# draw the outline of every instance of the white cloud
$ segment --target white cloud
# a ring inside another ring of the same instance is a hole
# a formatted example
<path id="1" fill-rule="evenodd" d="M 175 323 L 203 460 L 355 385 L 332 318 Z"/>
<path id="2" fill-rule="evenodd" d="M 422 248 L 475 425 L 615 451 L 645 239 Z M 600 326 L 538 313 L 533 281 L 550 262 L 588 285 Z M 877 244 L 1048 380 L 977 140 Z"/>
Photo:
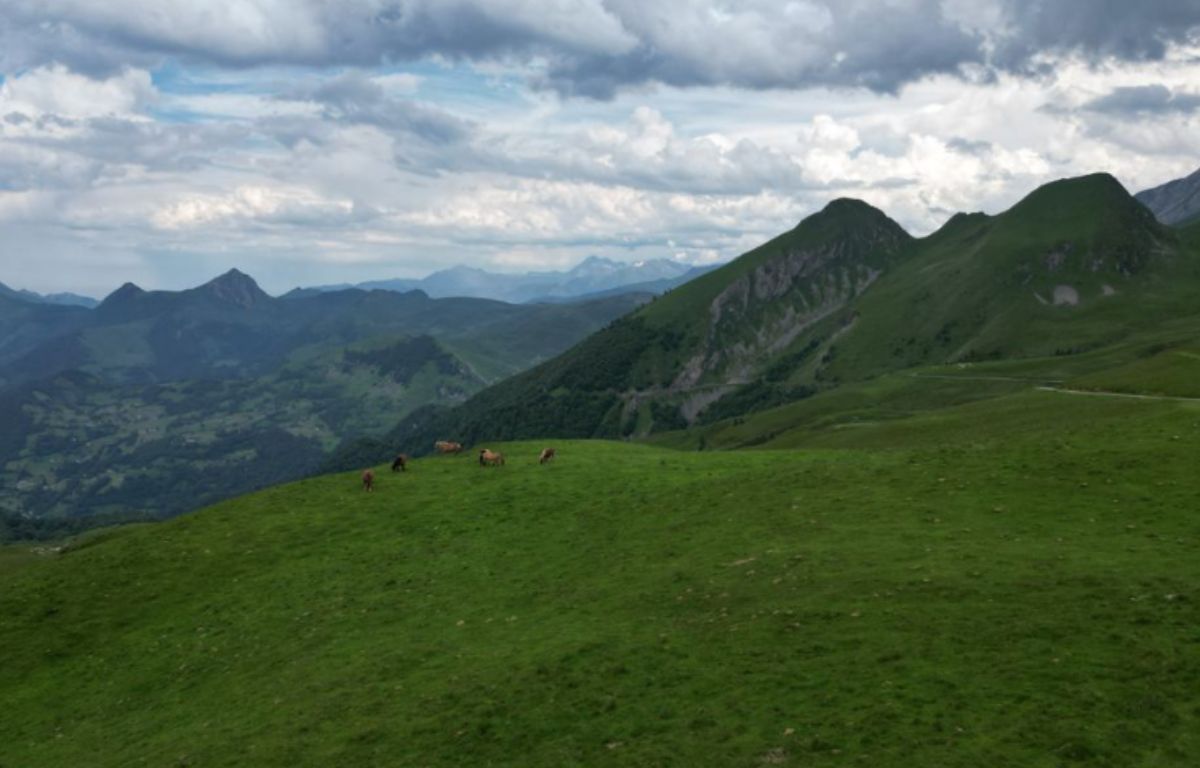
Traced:
<path id="1" fill-rule="evenodd" d="M 142 65 L 88 76 L 54 63 L 7 73 L 0 95 L 0 279 L 43 290 L 73 288 L 98 292 L 134 275 L 174 287 L 202 281 L 212 271 L 239 265 L 276 290 L 304 283 L 422 274 L 457 262 L 512 269 L 563 266 L 593 253 L 620 258 L 673 257 L 691 263 L 710 263 L 750 249 L 841 195 L 866 199 L 920 235 L 960 209 L 998 212 L 1050 179 L 1107 169 L 1137 190 L 1183 175 L 1200 163 L 1200 117 L 1182 110 L 1096 113 L 1084 107 L 1116 89 L 1161 85 L 1176 93 L 1191 93 L 1200 79 L 1200 62 L 1172 48 L 1165 60 L 1095 63 L 1072 52 L 1037 78 L 1005 74 L 975 82 L 944 73 L 912 81 L 893 96 L 829 87 L 754 90 L 728 85 L 618 89 L 610 102 L 565 99 L 525 86 L 523 77 L 551 72 L 553 50 L 543 47 L 541 62 L 513 59 L 486 74 L 449 56 L 416 72 L 371 67 L 241 70 L 218 68 L 192 72 L 186 56 L 155 83 Z M 681 5 L 681 27 L 660 30 L 681 56 L 701 56 L 715 29 L 735 40 L 758 40 L 760 50 L 714 50 L 713 72 L 763 69 L 777 37 L 755 2 L 731 12 L 709 2 Z M 563 41 L 584 33 L 572 19 L 549 23 L 570 4 L 544 6 L 458 3 L 410 6 L 445 22 L 476 11 L 508 31 Z M 266 30 L 254 14 L 283 13 L 280 5 L 259 4 L 239 22 L 240 56 L 287 44 L 325 46 L 328 27 Z M 837 22 L 826 3 L 796 3 L 815 37 L 795 44 L 818 46 Z M 654 29 L 660 23 L 632 5 L 590 3 L 590 12 Z M 616 26 L 591 43 L 596 50 L 623 52 L 628 42 Z M 129 274 L 80 267 L 89 259 L 121 265 Z M 101 8 L 77 21 L 98 26 L 109 12 Z M 332 12 L 333 5 L 300 4 L 298 13 Z M 688 23 L 707 38 L 687 40 Z M 546 10 L 545 25 L 531 15 L 538 6 Z"/>
<path id="2" fill-rule="evenodd" d="M 202 194 L 190 195 L 158 208 L 151 217 L 154 225 L 162 229 L 175 230 L 216 224 L 226 226 L 240 222 L 279 223 L 297 225 L 326 223 L 331 220 L 344 221 L 354 214 L 354 206 L 351 201 L 325 199 L 309 190 L 293 188 L 276 188 L 261 186 L 241 186 L 226 194 Z"/>
<path id="3" fill-rule="evenodd" d="M 108 78 L 95 79 L 71 72 L 61 65 L 51 65 L 34 69 L 6 79 L 0 86 L 0 116 L 14 112 L 30 116 L 54 115 L 66 118 L 88 118 L 136 115 L 156 99 L 157 94 L 147 70 L 129 69 Z"/>

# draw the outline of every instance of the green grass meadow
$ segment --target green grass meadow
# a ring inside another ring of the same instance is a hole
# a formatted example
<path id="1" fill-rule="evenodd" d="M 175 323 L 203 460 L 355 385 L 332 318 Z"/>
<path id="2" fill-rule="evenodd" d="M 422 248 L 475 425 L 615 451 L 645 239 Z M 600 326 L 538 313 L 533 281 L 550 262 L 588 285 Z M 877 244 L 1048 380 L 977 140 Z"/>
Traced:
<path id="1" fill-rule="evenodd" d="M 904 379 L 875 381 L 884 417 L 823 422 L 809 414 L 763 443 L 771 450 L 700 451 L 614 442 L 559 442 L 556 462 L 538 466 L 539 443 L 504 444 L 508 466 L 482 470 L 470 456 L 418 460 L 402 475 L 377 468 L 377 492 L 361 492 L 357 472 L 316 478 L 242 497 L 166 523 L 98 531 L 54 551 L 0 550 L 0 766 L 809 766 L 1189 766 L 1200 751 L 1200 403 L 1075 396 L 1003 382 Z M 922 410 L 918 386 L 937 388 L 947 408 Z"/>

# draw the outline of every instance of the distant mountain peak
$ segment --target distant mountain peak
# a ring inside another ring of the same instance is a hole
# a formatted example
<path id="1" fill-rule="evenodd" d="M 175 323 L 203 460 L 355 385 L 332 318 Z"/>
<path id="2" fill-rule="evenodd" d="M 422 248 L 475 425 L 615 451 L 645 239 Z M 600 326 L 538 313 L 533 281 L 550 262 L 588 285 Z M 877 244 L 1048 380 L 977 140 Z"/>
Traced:
<path id="1" fill-rule="evenodd" d="M 486 274 L 484 270 L 463 264 L 458 264 L 451 267 L 432 273 L 434 275 L 473 275 Z"/>
<path id="2" fill-rule="evenodd" d="M 106 305 L 110 305 L 114 303 L 122 302 L 147 293 L 133 282 L 126 282 L 110 294 L 103 300 L 102 304 Z"/>
<path id="3" fill-rule="evenodd" d="M 203 285 L 197 289 L 223 302 L 246 308 L 254 306 L 270 298 L 258 285 L 252 277 L 234 268 Z"/>
<path id="4" fill-rule="evenodd" d="M 14 289 L 1 282 L 0 283 L 0 296 L 5 296 L 18 301 L 28 301 L 27 297 L 23 296 L 23 292 Z"/>
<path id="5" fill-rule="evenodd" d="M 611 273 L 623 269 L 628 269 L 634 266 L 599 256 L 593 255 L 586 258 L 566 273 L 569 277 L 588 276 L 597 276 Z"/>
<path id="6" fill-rule="evenodd" d="M 578 264 L 576 268 L 587 266 L 620 266 L 622 262 L 596 255 L 590 255 Z"/>
<path id="7" fill-rule="evenodd" d="M 1168 225 L 1177 226 L 1200 220 L 1200 169 L 1188 176 L 1168 182 L 1157 187 L 1140 192 L 1135 196 L 1137 200 L 1151 210 L 1159 221 Z"/>
<path id="8" fill-rule="evenodd" d="M 77 294 L 66 292 L 47 294 L 41 294 L 23 289 L 13 289 L 0 281 L 0 296 L 5 296 L 12 299 L 29 303 L 92 308 L 99 304 L 94 299 Z"/>

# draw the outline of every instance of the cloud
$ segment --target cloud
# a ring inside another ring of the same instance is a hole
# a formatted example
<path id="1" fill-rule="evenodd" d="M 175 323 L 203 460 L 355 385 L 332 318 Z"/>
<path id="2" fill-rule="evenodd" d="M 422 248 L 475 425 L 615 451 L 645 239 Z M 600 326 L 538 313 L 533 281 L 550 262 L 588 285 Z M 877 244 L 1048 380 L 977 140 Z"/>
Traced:
<path id="1" fill-rule="evenodd" d="M 85 118 L 129 115 L 141 112 L 158 97 L 147 70 L 129 69 L 105 78 L 93 78 L 72 72 L 61 65 L 55 64 L 23 72 L 0 83 L 0 114 L 7 114 L 11 125 L 13 113 L 29 116 L 53 115 L 65 118 Z"/>
<path id="2" fill-rule="evenodd" d="M 434 58 L 513 67 L 539 86 L 563 94 L 609 99 L 622 90 L 652 84 L 686 87 L 725 85 L 751 89 L 799 89 L 827 86 L 864 88 L 887 94 L 935 73 L 985 79 L 1000 71 L 1034 74 L 1045 72 L 1051 59 L 1072 54 L 1093 62 L 1161 60 L 1173 47 L 1196 42 L 1200 26 L 1200 6 L 1193 0 L 1145 0 L 1135 3 L 1106 0 L 777 0 L 680 0 L 654 3 L 643 0 L 152 0 L 0 0 L 0 70 L 9 72 L 59 62 L 81 72 L 107 75 L 128 67 L 146 68 L 168 58 L 232 68 L 272 66 L 361 67 Z"/>
<path id="3" fill-rule="evenodd" d="M 960 153 L 968 155 L 980 155 L 988 153 L 994 150 L 995 146 L 989 142 L 971 140 L 961 137 L 952 137 L 945 143 L 948 148 Z"/>
<path id="4" fill-rule="evenodd" d="M 1002 31 L 994 36 L 996 64 L 1014 71 L 1035 70 L 1046 63 L 1043 57 L 1064 54 L 1079 55 L 1093 62 L 1108 59 L 1133 62 L 1162 60 L 1172 45 L 1194 42 L 1200 29 L 1200 5 L 1193 0 L 1139 0 L 1135 3 L 1119 0 L 1003 0 L 999 5 L 999 21 Z"/>
<path id="5" fill-rule="evenodd" d="M 305 99 L 320 104 L 324 118 L 337 122 L 371 125 L 389 131 L 400 131 L 410 133 L 426 141 L 443 144 L 462 141 L 474 131 L 470 123 L 443 110 L 392 95 L 377 80 L 357 71 L 351 71 L 320 83 L 305 92 L 298 92 L 291 97 Z"/>
<path id="6" fill-rule="evenodd" d="M 490 0 L 198 1 L 0 1 L 0 209 L 1 266 L 30 288 L 106 291 L 118 277 L 91 262 L 119 264 L 125 277 L 179 287 L 236 264 L 275 287 L 418 274 L 452 264 L 568 264 L 592 253 L 628 258 L 672 257 L 698 262 L 736 256 L 842 195 L 867 199 L 919 235 L 931 231 L 957 210 L 999 211 L 1050 178 L 1110 170 L 1134 190 L 1192 172 L 1200 150 L 1200 110 L 1193 107 L 1200 70 L 1186 7 L 1173 17 L 1151 2 L 1122 44 L 1119 29 L 1089 24 L 1052 35 L 1055 16 L 1009 0 L 821 0 L 648 3 L 629 0 L 523 3 Z M 1099 2 L 1086 7 L 1101 19 L 1123 18 L 1124 10 Z M 1024 50 L 1005 44 L 1027 36 Z"/>
<path id="7" fill-rule="evenodd" d="M 128 62 L 167 56 L 230 67 L 250 67 L 268 65 L 339 66 L 377 65 L 386 60 L 410 60 L 431 56 L 481 60 L 560 49 L 583 53 L 621 53 L 635 42 L 598 0 L 345 0 L 105 0 L 0 0 L 0 65 L 9 70 L 57 59 L 84 71 L 107 71 Z"/>
<path id="8" fill-rule="evenodd" d="M 1113 89 L 1105 95 L 1087 102 L 1083 108 L 1096 112 L 1115 114 L 1141 114 L 1190 113 L 1200 109 L 1200 94 L 1188 93 L 1173 93 L 1171 89 L 1161 84 L 1121 87 Z"/>
<path id="9" fill-rule="evenodd" d="M 482 135 L 470 154 L 457 158 L 458 169 L 489 170 L 527 178 L 550 179 L 623 186 L 646 190 L 729 195 L 756 194 L 768 188 L 794 190 L 811 186 L 794 154 L 784 149 L 712 132 L 697 136 L 679 136 L 673 123 L 652 107 L 639 106 L 622 122 L 613 121 L 572 126 L 566 130 L 528 134 Z"/>
<path id="10" fill-rule="evenodd" d="M 296 188 L 276 188 L 261 186 L 241 186 L 226 194 L 193 194 L 159 207 L 151 218 L 156 227 L 166 230 L 180 230 L 214 224 L 224 226 L 249 223 L 300 226 L 321 226 L 363 219 L 366 213 L 349 200 L 328 200 L 308 190 Z"/>
<path id="11" fill-rule="evenodd" d="M 636 0 L 614 0 L 610 6 L 639 44 L 624 55 L 562 55 L 551 59 L 543 84 L 565 94 L 579 94 L 596 98 L 611 98 L 618 89 L 632 84 L 661 83 L 679 87 L 725 85 L 756 89 L 791 89 L 824 86 L 862 87 L 892 93 L 905 83 L 935 72 L 959 72 L 964 65 L 982 62 L 981 37 L 945 19 L 936 0 L 906 0 L 881 4 L 864 0 L 804 0 L 782 4 L 768 0 L 748 0 L 733 7 L 705 0 L 672 3 L 669 10 Z"/>

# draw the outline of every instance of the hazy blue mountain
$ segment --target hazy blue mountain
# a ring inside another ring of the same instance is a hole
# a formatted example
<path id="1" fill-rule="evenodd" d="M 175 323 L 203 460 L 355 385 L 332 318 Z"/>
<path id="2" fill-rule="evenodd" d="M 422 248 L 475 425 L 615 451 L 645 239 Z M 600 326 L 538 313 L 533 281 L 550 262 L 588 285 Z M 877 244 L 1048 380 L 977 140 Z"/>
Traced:
<path id="1" fill-rule="evenodd" d="M 560 301 L 614 294 L 621 291 L 661 293 L 705 272 L 709 268 L 695 268 L 669 259 L 658 259 L 627 263 L 596 256 L 592 256 L 567 271 L 539 271 L 515 274 L 493 272 L 461 265 L 438 271 L 420 279 L 395 279 L 363 282 L 353 287 L 365 290 L 384 290 L 398 292 L 420 290 L 433 298 L 460 297 L 488 298 L 514 303 L 525 303 L 537 301 Z M 286 294 L 285 298 L 299 298 L 317 293 L 344 290 L 346 285 L 298 288 Z"/>
<path id="2" fill-rule="evenodd" d="M 63 292 L 48 294 L 41 294 L 23 289 L 14 289 L 0 282 L 0 295 L 21 300 L 45 304 L 91 308 L 95 307 L 99 302 L 93 298 L 68 292 Z"/>
<path id="3" fill-rule="evenodd" d="M 691 268 L 682 275 L 620 286 L 603 290 L 570 296 L 557 296 L 553 295 L 541 296 L 531 299 L 530 303 L 542 302 L 559 303 L 591 300 L 620 294 L 628 292 L 659 295 L 667 292 L 718 268 L 721 265 L 709 265 Z"/>
<path id="4" fill-rule="evenodd" d="M 1169 182 L 1160 186 L 1140 192 L 1135 197 L 1150 209 L 1162 223 L 1174 226 L 1182 225 L 1200 219 L 1200 169 L 1187 177 Z"/>

